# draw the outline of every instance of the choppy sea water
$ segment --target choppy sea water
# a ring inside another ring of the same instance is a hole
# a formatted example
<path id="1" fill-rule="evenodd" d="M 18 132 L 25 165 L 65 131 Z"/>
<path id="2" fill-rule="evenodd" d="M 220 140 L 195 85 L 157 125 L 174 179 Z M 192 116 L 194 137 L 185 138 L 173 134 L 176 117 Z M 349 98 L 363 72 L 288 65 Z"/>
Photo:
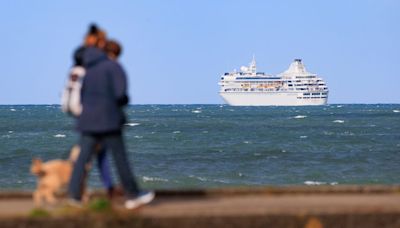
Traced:
<path id="1" fill-rule="evenodd" d="M 144 188 L 206 188 L 231 186 L 306 185 L 377 184 L 400 184 L 400 104 L 350 105 L 344 104 L 313 107 L 235 107 L 224 105 L 135 105 L 127 108 L 128 123 L 125 127 L 125 138 L 131 163 L 138 181 Z M 73 130 L 75 121 L 60 111 L 60 107 L 56 105 L 29 106 L 3 105 L 0 110 L 0 190 L 13 189 L 33 189 L 35 185 L 35 177 L 28 172 L 32 157 L 39 157 L 45 160 L 60 158 L 67 158 L 69 149 L 78 140 L 78 136 Z M 96 166 L 94 166 L 89 177 L 90 186 L 101 187 Z M 119 179 L 113 170 L 115 180 Z"/>

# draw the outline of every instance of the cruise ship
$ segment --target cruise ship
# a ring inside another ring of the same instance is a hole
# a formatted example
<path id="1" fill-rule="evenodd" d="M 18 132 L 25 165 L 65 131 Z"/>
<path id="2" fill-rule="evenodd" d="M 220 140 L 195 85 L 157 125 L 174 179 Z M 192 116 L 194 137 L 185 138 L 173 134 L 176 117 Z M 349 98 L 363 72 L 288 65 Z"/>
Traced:
<path id="1" fill-rule="evenodd" d="M 219 95 L 230 105 L 237 106 L 295 106 L 318 105 L 323 105 L 327 104 L 328 94 L 328 88 L 324 80 L 317 75 L 307 72 L 307 71 L 301 59 L 296 59 L 292 62 L 287 70 L 275 76 L 261 72 L 257 72 L 256 65 L 256 61 L 253 55 L 253 59 L 249 66 L 242 66 L 239 71 L 234 70 L 233 72 L 225 73 L 222 75 L 219 83 L 220 87 Z"/>

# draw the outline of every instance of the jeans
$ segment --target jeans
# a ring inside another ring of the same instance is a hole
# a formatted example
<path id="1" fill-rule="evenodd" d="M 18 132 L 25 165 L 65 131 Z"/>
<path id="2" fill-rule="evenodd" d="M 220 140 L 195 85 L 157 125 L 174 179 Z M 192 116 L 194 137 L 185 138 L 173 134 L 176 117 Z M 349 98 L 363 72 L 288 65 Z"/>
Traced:
<path id="1" fill-rule="evenodd" d="M 77 160 L 74 166 L 68 190 L 70 197 L 76 200 L 81 200 L 84 178 L 86 173 L 85 166 L 90 162 L 91 158 L 95 153 L 95 148 L 98 143 L 104 145 L 107 150 L 111 151 L 115 162 L 120 180 L 127 198 L 133 198 L 137 196 L 139 192 L 139 189 L 129 165 L 121 132 L 115 132 L 111 133 L 94 134 L 86 133 L 82 133 L 80 141 L 81 151 Z"/>
<path id="2" fill-rule="evenodd" d="M 101 177 L 103 184 L 106 188 L 107 190 L 111 190 L 113 187 L 112 179 L 109 164 L 109 162 L 107 158 L 106 149 L 105 147 L 101 147 L 101 148 L 97 155 L 97 163 L 98 167 Z"/>

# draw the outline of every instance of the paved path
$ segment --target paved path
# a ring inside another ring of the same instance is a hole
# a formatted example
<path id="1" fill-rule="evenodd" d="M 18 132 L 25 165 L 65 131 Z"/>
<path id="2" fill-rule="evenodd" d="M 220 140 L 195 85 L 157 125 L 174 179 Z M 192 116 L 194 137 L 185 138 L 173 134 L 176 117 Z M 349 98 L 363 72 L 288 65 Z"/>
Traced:
<path id="1" fill-rule="evenodd" d="M 365 193 L 342 193 L 338 194 L 330 193 L 311 193 L 307 194 L 301 193 L 269 194 L 264 194 L 259 192 L 242 194 L 231 192 L 225 195 L 222 190 L 221 193 L 207 194 L 166 194 L 161 193 L 151 204 L 144 207 L 137 211 L 138 214 L 148 216 L 162 217 L 188 215 L 186 216 L 209 215 L 213 215 L 274 214 L 287 213 L 285 214 L 314 213 L 333 213 L 362 212 L 393 212 L 400 213 L 400 193 L 393 192 Z M 4 197 L 0 198 L 0 216 L 19 215 L 27 215 L 34 207 L 32 200 L 27 193 L 21 197 Z M 61 203 L 54 207 L 45 207 L 50 211 L 66 204 Z M 121 205 L 122 198 L 114 204 Z M 122 206 L 117 206 L 117 210 L 122 210 Z"/>
<path id="2" fill-rule="evenodd" d="M 173 199 L 162 199 L 156 200 L 153 204 L 141 209 L 139 214 L 143 215 L 157 217 L 190 216 L 204 216 L 227 215 L 237 216 L 238 215 L 256 215 L 279 214 L 335 213 L 339 213 L 390 212 L 395 212 L 400 214 L 400 194 L 392 195 L 350 195 L 295 195 L 269 196 L 255 195 L 219 197 L 193 198 L 181 199 L 177 198 Z"/>
<path id="3" fill-rule="evenodd" d="M 195 192 L 175 191 L 160 191 L 155 200 L 150 204 L 134 211 L 128 211 L 122 208 L 122 199 L 117 199 L 116 212 L 127 216 L 133 215 L 136 220 L 140 219 L 139 227 L 169 227 L 173 224 L 179 224 L 183 226 L 198 227 L 226 224 L 239 227 L 245 227 L 250 223 L 256 227 L 262 227 L 271 225 L 284 224 L 283 226 L 298 227 L 321 227 L 322 222 L 328 227 L 336 227 L 338 222 L 345 227 L 355 227 L 359 226 L 370 227 L 400 227 L 400 187 L 375 189 L 371 191 L 364 188 L 354 188 L 347 191 L 343 189 L 330 189 L 316 188 L 295 190 L 288 188 L 275 190 L 267 189 L 254 191 L 250 189 L 237 191 L 229 189 L 213 191 L 199 191 Z M 0 193 L 0 219 L 28 217 L 34 206 L 29 194 L 12 194 L 8 196 Z M 62 203 L 52 208 L 46 207 L 50 211 L 62 207 Z M 315 225 L 310 226 L 306 225 L 310 222 Z M 15 223 L 4 223 L 12 224 L 7 227 L 12 227 Z M 309 219 L 316 217 L 315 221 Z M 31 224 L 28 220 L 27 224 Z"/>

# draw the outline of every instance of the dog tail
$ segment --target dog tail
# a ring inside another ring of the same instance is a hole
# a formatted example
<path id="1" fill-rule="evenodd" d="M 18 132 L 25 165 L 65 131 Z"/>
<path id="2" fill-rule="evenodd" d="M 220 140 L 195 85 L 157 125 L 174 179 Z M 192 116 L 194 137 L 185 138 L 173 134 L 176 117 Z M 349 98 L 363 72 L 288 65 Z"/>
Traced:
<path id="1" fill-rule="evenodd" d="M 74 145 L 71 150 L 70 154 L 69 159 L 71 162 L 75 163 L 79 156 L 80 152 L 80 146 L 76 145 Z"/>

